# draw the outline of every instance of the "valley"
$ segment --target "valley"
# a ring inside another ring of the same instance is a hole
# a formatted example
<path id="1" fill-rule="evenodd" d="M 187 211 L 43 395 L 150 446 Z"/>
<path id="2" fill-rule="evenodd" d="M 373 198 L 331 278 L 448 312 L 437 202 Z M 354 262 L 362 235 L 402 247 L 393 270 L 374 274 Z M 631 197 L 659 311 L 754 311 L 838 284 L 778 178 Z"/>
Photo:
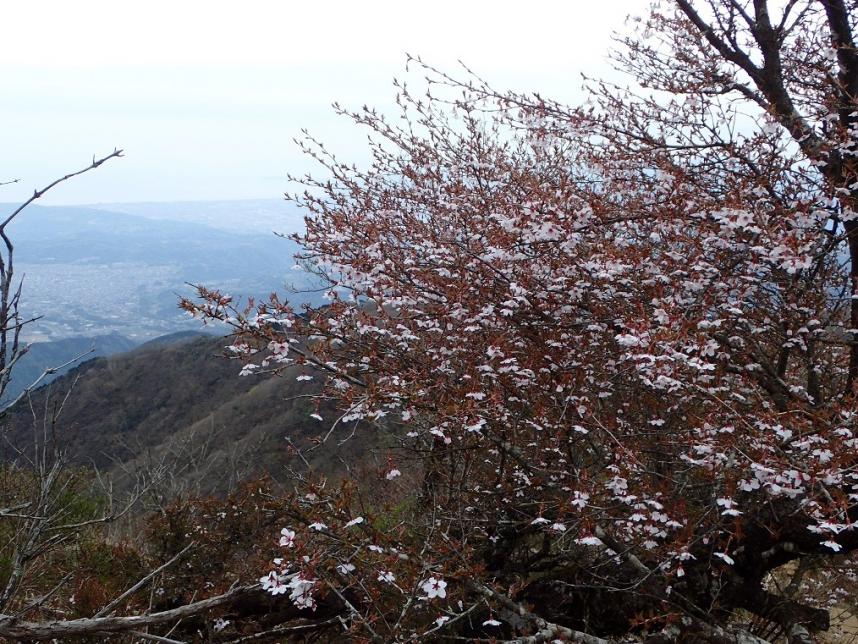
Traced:
<path id="1" fill-rule="evenodd" d="M 256 201 L 223 203 L 215 209 L 219 217 L 187 215 L 187 205 L 178 208 L 182 214 L 170 219 L 172 204 L 159 204 L 160 218 L 153 216 L 153 207 L 146 209 L 147 217 L 81 206 L 29 207 L 9 228 L 16 245 L 15 277 L 23 278 L 22 314 L 40 319 L 24 328 L 24 338 L 30 342 L 59 340 L 74 336 L 92 336 L 119 333 L 138 343 L 177 330 L 197 330 L 200 325 L 178 309 L 179 297 L 193 294 L 191 284 L 202 284 L 225 291 L 237 299 L 266 297 L 270 292 L 295 289 L 294 302 L 318 302 L 318 295 L 299 292 L 314 286 L 314 278 L 294 268 L 297 245 L 270 232 L 261 232 L 259 222 L 246 232 L 224 229 L 225 212 L 231 212 L 235 222 L 243 221 L 243 207 L 258 221 L 261 216 Z M 218 227 L 200 222 L 214 220 Z"/>

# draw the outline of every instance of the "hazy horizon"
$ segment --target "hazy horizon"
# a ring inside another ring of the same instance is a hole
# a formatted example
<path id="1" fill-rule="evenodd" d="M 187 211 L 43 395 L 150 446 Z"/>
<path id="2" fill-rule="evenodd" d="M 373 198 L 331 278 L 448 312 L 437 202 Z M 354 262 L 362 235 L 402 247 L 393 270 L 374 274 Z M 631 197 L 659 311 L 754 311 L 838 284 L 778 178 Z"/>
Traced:
<path id="1" fill-rule="evenodd" d="M 0 67 L 9 90 L 0 107 L 5 127 L 0 163 L 0 181 L 18 178 L 20 183 L 0 188 L 0 202 L 17 202 L 52 180 L 119 146 L 127 155 L 46 195 L 42 203 L 70 205 L 118 203 L 276 199 L 289 189 L 286 173 L 301 174 L 313 167 L 291 141 L 305 127 L 350 161 L 366 160 L 365 133 L 332 113 L 331 102 L 357 108 L 365 104 L 394 112 L 394 76 L 417 84 L 421 73 L 405 74 L 406 51 L 451 73 L 461 74 L 457 59 L 500 88 L 535 91 L 574 102 L 579 99 L 580 73 L 607 75 L 611 32 L 623 29 L 626 14 L 643 8 L 637 0 L 621 0 L 596 6 L 537 2 L 524 11 L 511 3 L 442 3 L 429 11 L 392 2 L 351 3 L 331 2 L 299 7 L 266 0 L 238 12 L 231 3 L 188 1 L 175 6 L 159 0 L 137 9 L 102 0 L 85 0 L 72 6 L 59 2 L 13 4 L 6 11 L 7 32 L 0 44 Z"/>

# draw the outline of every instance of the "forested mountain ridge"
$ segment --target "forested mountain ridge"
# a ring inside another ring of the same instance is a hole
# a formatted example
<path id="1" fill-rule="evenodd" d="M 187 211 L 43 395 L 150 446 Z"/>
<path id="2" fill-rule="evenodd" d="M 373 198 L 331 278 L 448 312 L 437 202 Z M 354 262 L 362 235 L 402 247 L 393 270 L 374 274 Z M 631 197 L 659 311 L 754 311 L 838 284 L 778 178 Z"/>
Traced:
<path id="1" fill-rule="evenodd" d="M 40 384 L 44 384 L 70 370 L 81 363 L 95 358 L 131 350 L 136 346 L 135 342 L 117 333 L 90 337 L 77 336 L 49 342 L 36 342 L 31 344 L 24 355 L 15 365 L 10 382 L 4 393 L 0 407 L 12 401 L 23 391 L 30 386 L 48 369 L 57 369 L 56 374 L 48 374 Z M 66 364 L 77 358 L 75 362 Z"/>
<path id="2" fill-rule="evenodd" d="M 284 466 L 298 461 L 292 445 L 308 446 L 313 439 L 326 432 L 335 417 L 320 421 L 312 417 L 314 409 L 302 395 L 318 390 L 314 382 L 296 381 L 297 372 L 288 370 L 280 377 L 239 377 L 241 363 L 224 357 L 225 338 L 179 334 L 148 343 L 126 353 L 88 361 L 36 392 L 5 413 L 3 458 L 10 461 L 16 457 L 11 446 L 29 446 L 32 442 L 34 410 L 38 410 L 39 424 L 48 423 L 57 446 L 64 450 L 71 462 L 110 471 L 151 469 L 168 464 L 177 471 L 187 469 L 190 461 L 206 471 L 187 472 L 202 493 L 222 491 L 244 477 L 265 472 L 277 478 L 284 477 Z M 367 443 L 365 436 L 354 438 L 339 448 L 336 434 L 324 450 L 310 452 L 305 458 L 322 471 L 334 471 L 340 450 L 359 454 Z"/>

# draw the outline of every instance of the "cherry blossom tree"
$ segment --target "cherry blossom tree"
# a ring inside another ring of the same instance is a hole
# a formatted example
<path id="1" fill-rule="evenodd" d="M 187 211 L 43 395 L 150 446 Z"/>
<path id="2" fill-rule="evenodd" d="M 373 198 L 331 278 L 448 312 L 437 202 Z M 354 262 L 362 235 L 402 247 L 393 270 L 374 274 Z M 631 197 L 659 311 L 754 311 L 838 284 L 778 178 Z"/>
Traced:
<path id="1" fill-rule="evenodd" d="M 284 594 L 308 617 L 321 602 L 340 607 L 341 624 L 356 640 L 399 641 L 446 638 L 597 642 L 618 641 L 806 642 L 829 627 L 829 607 L 845 599 L 836 592 L 819 596 L 820 566 L 848 577 L 858 545 L 856 387 L 858 372 L 858 56 L 853 38 L 858 10 L 846 0 L 668 0 L 652 2 L 648 14 L 634 20 L 614 59 L 636 81 L 630 86 L 588 80 L 589 102 L 574 108 L 541 96 L 497 91 L 469 72 L 462 80 L 411 59 L 427 79 L 425 93 L 398 84 L 398 119 L 371 110 L 339 111 L 370 131 L 372 162 L 366 169 L 345 164 L 309 135 L 302 145 L 324 167 L 325 179 L 302 178 L 306 190 L 293 198 L 307 210 L 302 261 L 330 282 L 329 306 L 297 311 L 279 297 L 245 310 L 217 291 L 200 289 L 201 301 L 185 305 L 200 316 L 231 322 L 239 332 L 234 349 L 248 358 L 243 373 L 295 368 L 326 383 L 317 416 L 328 421 L 321 441 L 379 428 L 397 441 L 379 472 L 360 472 L 337 487 L 308 473 L 285 521 L 273 564 L 260 581 L 271 593 Z M 341 408 L 333 417 L 326 405 L 332 398 Z"/>

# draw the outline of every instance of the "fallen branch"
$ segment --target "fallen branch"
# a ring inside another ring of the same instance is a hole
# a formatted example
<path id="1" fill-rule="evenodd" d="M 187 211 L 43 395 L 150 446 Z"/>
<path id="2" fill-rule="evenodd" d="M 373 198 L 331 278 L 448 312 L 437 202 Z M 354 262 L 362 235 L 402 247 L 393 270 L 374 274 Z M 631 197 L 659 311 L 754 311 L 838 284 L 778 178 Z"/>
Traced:
<path id="1" fill-rule="evenodd" d="M 0 615 L 0 638 L 7 638 L 13 641 L 28 640 L 44 640 L 57 639 L 62 641 L 70 637 L 127 632 L 195 616 L 215 608 L 232 604 L 238 600 L 262 592 L 259 584 L 236 587 L 218 596 L 184 605 L 177 608 L 145 615 L 83 618 L 70 620 L 58 620 L 42 622 L 34 622 L 20 621 L 11 615 Z"/>

